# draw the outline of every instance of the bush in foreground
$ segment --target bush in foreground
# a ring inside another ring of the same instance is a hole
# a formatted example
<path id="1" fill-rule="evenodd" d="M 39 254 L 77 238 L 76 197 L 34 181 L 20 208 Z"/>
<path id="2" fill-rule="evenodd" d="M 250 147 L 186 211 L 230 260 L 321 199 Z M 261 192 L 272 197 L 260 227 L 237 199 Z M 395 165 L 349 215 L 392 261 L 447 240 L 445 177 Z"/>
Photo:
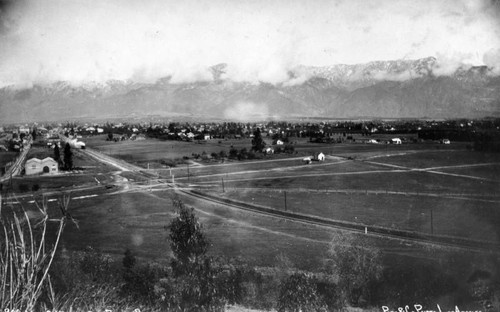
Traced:
<path id="1" fill-rule="evenodd" d="M 311 277 L 303 273 L 294 273 L 281 284 L 277 306 L 278 312 L 305 312 L 322 310 L 322 303 L 318 294 L 316 281 Z"/>

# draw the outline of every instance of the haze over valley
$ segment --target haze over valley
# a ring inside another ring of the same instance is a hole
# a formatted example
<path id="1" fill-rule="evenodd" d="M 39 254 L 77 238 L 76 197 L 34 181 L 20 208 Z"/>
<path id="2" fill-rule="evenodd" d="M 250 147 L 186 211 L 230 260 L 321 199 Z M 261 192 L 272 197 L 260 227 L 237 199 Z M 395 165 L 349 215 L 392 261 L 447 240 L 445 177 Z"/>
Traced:
<path id="1" fill-rule="evenodd" d="M 75 85 L 68 82 L 58 82 L 50 84 L 38 84 L 28 88 L 3 87 L 0 91 L 0 122 L 14 121 L 21 122 L 28 121 L 91 118 L 139 117 L 148 115 L 173 116 L 180 115 L 242 120 L 269 119 L 283 119 L 303 116 L 333 118 L 476 118 L 488 116 L 498 116 L 500 112 L 500 77 L 495 75 L 491 69 L 485 66 L 457 68 L 453 73 L 444 75 L 436 59 L 430 58 L 406 61 L 381 61 L 358 65 L 340 65 L 325 67 L 300 66 L 288 72 L 289 79 L 280 83 L 234 81 L 225 76 L 229 65 L 221 64 L 206 69 L 213 75 L 211 79 L 188 83 L 174 83 L 170 77 L 161 78 L 154 83 L 139 83 L 132 81 L 113 81 Z"/>

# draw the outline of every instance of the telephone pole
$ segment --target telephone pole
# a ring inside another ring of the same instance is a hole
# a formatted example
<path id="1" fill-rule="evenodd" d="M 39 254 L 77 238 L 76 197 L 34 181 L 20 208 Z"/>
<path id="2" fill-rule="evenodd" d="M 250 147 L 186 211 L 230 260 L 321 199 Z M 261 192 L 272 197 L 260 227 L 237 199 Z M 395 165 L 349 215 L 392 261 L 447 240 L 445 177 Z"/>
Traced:
<path id="1" fill-rule="evenodd" d="M 287 204 L 286 191 L 284 191 L 284 197 L 285 211 L 287 211 Z"/>
<path id="2" fill-rule="evenodd" d="M 431 233 L 433 236 L 434 231 L 433 230 L 433 210 L 431 206 L 430 218 L 431 224 Z"/>

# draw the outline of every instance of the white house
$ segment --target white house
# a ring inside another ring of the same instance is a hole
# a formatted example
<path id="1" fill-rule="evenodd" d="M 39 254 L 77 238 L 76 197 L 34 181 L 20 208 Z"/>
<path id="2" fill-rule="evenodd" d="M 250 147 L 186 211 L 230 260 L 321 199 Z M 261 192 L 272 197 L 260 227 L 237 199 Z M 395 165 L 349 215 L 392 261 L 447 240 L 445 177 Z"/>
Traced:
<path id="1" fill-rule="evenodd" d="M 372 144 L 378 144 L 378 141 L 374 139 L 369 139 L 367 142 L 367 143 Z"/>
<path id="2" fill-rule="evenodd" d="M 77 139 L 73 139 L 70 141 L 70 145 L 75 148 L 80 149 L 85 149 L 85 143 L 80 141 L 77 141 Z"/>
<path id="3" fill-rule="evenodd" d="M 47 174 L 53 174 L 58 173 L 58 166 L 57 162 L 53 159 L 49 157 L 45 158 L 45 159 L 41 160 L 37 158 L 32 158 L 26 161 L 25 166 L 25 174 L 27 175 L 42 174 L 42 173 Z"/>
<path id="4" fill-rule="evenodd" d="M 320 152 L 319 153 L 315 153 L 314 156 L 314 160 L 320 161 L 324 161 L 325 160 L 325 156 L 324 153 Z"/>
<path id="5" fill-rule="evenodd" d="M 263 153 L 268 154 L 274 154 L 274 149 L 270 147 L 264 147 L 262 151 Z"/>
<path id="6" fill-rule="evenodd" d="M 400 138 L 392 138 L 391 140 L 391 144 L 402 144 L 402 142 Z"/>
<path id="7" fill-rule="evenodd" d="M 282 145 L 285 143 L 281 140 L 279 139 L 277 140 L 276 140 L 275 144 L 278 145 Z"/>

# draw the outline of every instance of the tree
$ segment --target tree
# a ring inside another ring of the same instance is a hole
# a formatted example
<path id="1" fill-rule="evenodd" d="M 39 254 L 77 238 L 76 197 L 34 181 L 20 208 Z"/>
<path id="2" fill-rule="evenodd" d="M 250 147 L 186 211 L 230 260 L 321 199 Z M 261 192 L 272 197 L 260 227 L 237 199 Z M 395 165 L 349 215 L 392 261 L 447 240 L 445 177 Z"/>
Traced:
<path id="1" fill-rule="evenodd" d="M 252 141 L 252 150 L 257 151 L 262 151 L 262 150 L 265 146 L 266 145 L 262 138 L 260 128 L 257 128 L 255 132 L 254 133 L 254 137 Z"/>
<path id="2" fill-rule="evenodd" d="M 107 137 L 107 141 L 112 141 L 113 139 L 113 133 L 112 132 L 108 132 Z"/>
<path id="3" fill-rule="evenodd" d="M 229 158 L 233 159 L 237 158 L 238 154 L 238 150 L 236 148 L 232 147 L 231 148 L 229 152 Z"/>
<path id="4" fill-rule="evenodd" d="M 194 214 L 194 209 L 185 206 L 182 201 L 175 199 L 174 204 L 178 212 L 179 216 L 173 220 L 170 225 L 170 232 L 169 236 L 170 240 L 170 246 L 174 255 L 173 266 L 180 274 L 184 269 L 188 269 L 191 265 L 198 262 L 198 260 L 204 256 L 208 248 L 208 241 L 205 235 L 202 231 L 202 226 L 198 221 Z"/>
<path id="5" fill-rule="evenodd" d="M 56 144 L 55 143 L 54 150 L 54 158 L 58 163 L 60 160 L 60 150 L 58 145 Z"/>
<path id="6" fill-rule="evenodd" d="M 370 296 L 369 289 L 369 283 L 377 280 L 381 277 L 383 268 L 381 262 L 381 255 L 379 249 L 369 245 L 365 239 L 357 237 L 352 234 L 340 233 L 334 235 L 328 251 L 329 258 L 327 264 L 327 272 L 337 277 L 339 281 L 339 285 L 345 296 L 348 301 L 355 305 L 362 305 L 364 301 Z"/>
<path id="7" fill-rule="evenodd" d="M 61 168 L 62 166 L 61 158 L 60 153 L 60 149 L 57 143 L 56 145 L 55 143 L 54 148 L 54 160 L 58 163 L 58 167 Z"/>
<path id="8" fill-rule="evenodd" d="M 194 209 L 186 207 L 180 200 L 174 199 L 174 205 L 179 215 L 170 223 L 170 246 L 174 256 L 172 260 L 172 277 L 162 279 L 155 288 L 166 309 L 170 311 L 224 311 L 224 306 L 227 301 L 228 294 L 222 282 L 222 270 L 211 257 L 206 256 L 209 242 L 202 230 L 202 226 L 194 215 Z"/>
<path id="9" fill-rule="evenodd" d="M 71 150 L 71 147 L 69 143 L 66 143 L 64 150 L 64 168 L 67 170 L 71 170 L 73 167 L 73 154 Z"/>

